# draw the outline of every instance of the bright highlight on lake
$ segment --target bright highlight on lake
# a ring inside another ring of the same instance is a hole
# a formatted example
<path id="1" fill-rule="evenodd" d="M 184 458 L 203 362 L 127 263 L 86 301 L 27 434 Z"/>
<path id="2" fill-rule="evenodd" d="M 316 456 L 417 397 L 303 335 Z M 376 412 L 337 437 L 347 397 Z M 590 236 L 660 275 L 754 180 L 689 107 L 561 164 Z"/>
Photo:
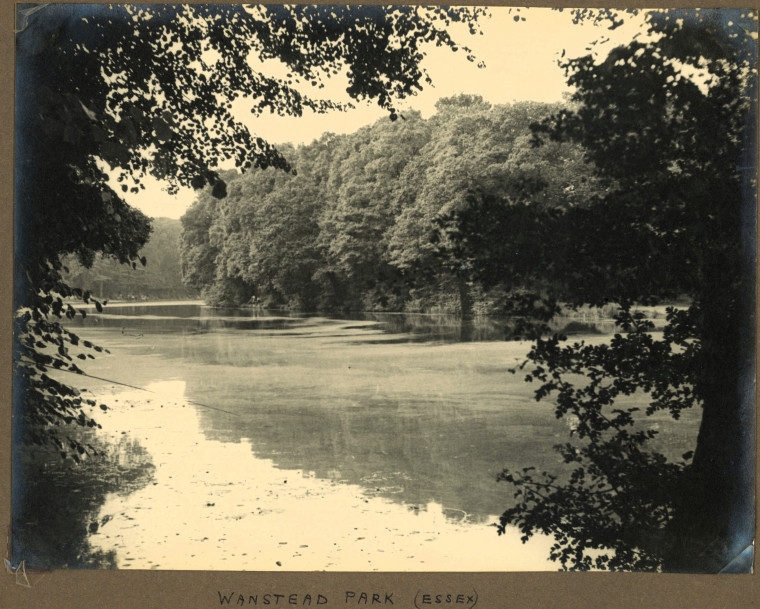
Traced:
<path id="1" fill-rule="evenodd" d="M 568 422 L 555 419 L 552 404 L 533 400 L 534 386 L 507 371 L 524 360 L 529 343 L 503 341 L 497 321 L 468 322 L 433 316 L 356 316 L 363 319 L 283 316 L 254 311 L 212 309 L 196 305 L 107 307 L 103 315 L 89 315 L 75 331 L 112 352 L 87 363 L 86 373 L 107 380 L 75 379 L 110 409 L 93 413 L 115 451 L 113 466 L 153 465 L 149 475 L 107 493 L 83 513 L 72 510 L 71 518 L 84 518 L 84 551 L 110 557 L 107 566 L 135 569 L 409 571 L 501 571 L 558 569 L 548 558 L 551 538 L 534 538 L 524 545 L 516 529 L 501 537 L 491 525 L 514 502 L 512 486 L 495 480 L 502 468 L 534 467 L 557 472 L 562 466 L 553 445 L 568 441 Z M 661 449 L 676 456 L 694 447 L 697 413 L 675 427 L 664 418 L 652 417 L 651 424 L 662 427 Z"/>

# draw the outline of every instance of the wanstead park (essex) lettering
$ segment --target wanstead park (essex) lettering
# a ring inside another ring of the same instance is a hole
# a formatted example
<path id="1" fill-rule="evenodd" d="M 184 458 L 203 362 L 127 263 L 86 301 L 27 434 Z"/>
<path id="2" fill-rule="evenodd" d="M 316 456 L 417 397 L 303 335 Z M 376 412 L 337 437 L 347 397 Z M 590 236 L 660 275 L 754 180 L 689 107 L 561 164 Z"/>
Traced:
<path id="1" fill-rule="evenodd" d="M 247 594 L 232 592 L 225 593 L 218 591 L 219 605 L 253 606 L 266 605 L 282 606 L 286 605 L 306 607 L 326 605 L 330 601 L 324 594 L 305 594 L 301 595 L 296 593 L 287 594 L 277 593 L 255 594 Z M 385 592 L 379 593 L 347 590 L 343 600 L 345 605 L 394 605 L 393 594 Z"/>

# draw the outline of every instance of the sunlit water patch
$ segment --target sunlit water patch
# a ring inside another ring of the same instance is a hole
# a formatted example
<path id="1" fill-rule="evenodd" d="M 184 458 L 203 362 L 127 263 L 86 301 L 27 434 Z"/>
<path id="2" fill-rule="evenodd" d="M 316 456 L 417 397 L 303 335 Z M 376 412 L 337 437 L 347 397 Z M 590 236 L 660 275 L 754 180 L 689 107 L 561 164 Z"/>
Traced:
<path id="1" fill-rule="evenodd" d="M 114 395 L 117 406 L 107 419 L 107 432 L 117 436 L 126 430 L 151 454 L 156 468 L 152 484 L 129 495 L 108 495 L 97 519 L 106 523 L 88 538 L 92 548 L 114 552 L 118 568 L 161 569 L 308 570 L 412 570 L 499 571 L 556 569 L 547 559 L 550 540 L 538 538 L 524 545 L 515 531 L 499 538 L 493 528 L 481 522 L 471 522 L 466 511 L 434 502 L 421 505 L 400 504 L 382 495 L 400 491 L 405 480 L 402 474 L 392 479 L 378 476 L 365 480 L 375 493 L 362 486 L 317 477 L 313 471 L 280 469 L 271 460 L 254 457 L 248 437 L 236 442 L 210 440 L 202 433 L 197 407 L 185 402 L 183 381 L 178 380 L 149 384 L 151 396 L 147 402 L 145 392 L 125 391 Z"/>

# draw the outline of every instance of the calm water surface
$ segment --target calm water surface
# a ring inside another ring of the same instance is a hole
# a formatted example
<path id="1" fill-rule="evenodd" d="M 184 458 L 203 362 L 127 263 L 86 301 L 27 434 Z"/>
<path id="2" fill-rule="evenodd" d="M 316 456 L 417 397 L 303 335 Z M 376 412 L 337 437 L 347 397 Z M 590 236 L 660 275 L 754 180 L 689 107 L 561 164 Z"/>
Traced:
<path id="1" fill-rule="evenodd" d="M 568 439 L 567 423 L 554 419 L 552 405 L 534 402 L 531 385 L 506 370 L 523 360 L 529 344 L 505 341 L 498 320 L 462 322 L 451 318 L 414 315 L 359 315 L 352 319 L 284 315 L 197 306 L 107 306 L 106 313 L 78 322 L 78 333 L 110 349 L 111 354 L 87 363 L 87 373 L 122 384 L 88 379 L 88 389 L 112 407 L 98 418 L 114 442 L 125 436 L 138 443 L 152 459 L 156 474 L 142 489 L 108 495 L 99 511 L 88 516 L 102 525 L 89 535 L 90 547 L 115 554 L 117 567 L 292 570 L 528 570 L 557 569 L 546 560 L 550 540 L 536 539 L 523 546 L 517 532 L 500 538 L 490 525 L 513 502 L 511 486 L 494 481 L 501 469 L 531 466 L 558 472 L 562 467 L 552 446 Z M 671 426 L 664 417 L 650 421 L 663 431 L 660 449 L 677 456 L 693 447 L 696 422 Z M 600 329 L 575 325 L 596 341 Z"/>

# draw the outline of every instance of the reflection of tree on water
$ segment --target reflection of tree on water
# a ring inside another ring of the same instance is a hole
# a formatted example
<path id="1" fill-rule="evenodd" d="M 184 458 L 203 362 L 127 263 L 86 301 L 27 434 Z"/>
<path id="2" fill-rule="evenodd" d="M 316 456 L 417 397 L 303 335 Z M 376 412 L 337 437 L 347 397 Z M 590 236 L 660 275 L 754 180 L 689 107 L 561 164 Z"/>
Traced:
<path id="1" fill-rule="evenodd" d="M 202 428 L 208 438 L 225 442 L 249 441 L 256 457 L 273 460 L 277 467 L 287 470 L 304 470 L 314 477 L 361 485 L 369 495 L 380 495 L 395 502 L 415 506 L 426 506 L 430 501 L 466 512 L 470 521 L 486 523 L 509 498 L 495 482 L 494 462 L 514 462 L 514 454 L 521 455 L 530 451 L 538 437 L 550 446 L 559 439 L 560 425 L 551 420 L 540 426 L 514 404 L 509 418 L 468 411 L 466 416 L 457 417 L 457 408 L 432 399 L 415 407 L 381 397 L 367 397 L 351 405 L 336 397 L 327 408 L 314 396 L 313 406 L 259 402 L 256 408 L 232 418 L 216 411 L 198 410 Z M 187 396 L 193 396 L 204 379 L 188 380 Z M 547 450 L 548 465 L 557 466 L 557 456 Z M 453 520 L 461 520 L 462 513 L 452 513 Z"/>
<path id="2" fill-rule="evenodd" d="M 387 333 L 404 335 L 398 342 L 417 342 L 428 341 L 449 343 L 454 342 L 470 342 L 493 341 L 508 339 L 514 334 L 510 327 L 513 321 L 511 318 L 497 315 L 479 315 L 465 316 L 450 314 L 392 313 L 351 313 L 353 318 L 380 322 L 377 327 Z M 567 315 L 557 316 L 548 324 L 552 330 L 567 334 L 612 334 L 615 330 L 614 322 L 610 319 L 583 310 L 582 312 L 567 312 Z M 376 337 L 365 340 L 366 343 L 390 343 L 389 339 Z"/>
<path id="3" fill-rule="evenodd" d="M 75 466 L 70 460 L 63 461 L 57 452 L 44 448 L 27 446 L 14 462 L 14 478 L 23 481 L 23 488 L 14 493 L 12 540 L 13 562 L 24 560 L 31 568 L 116 568 L 115 552 L 94 551 L 90 546 L 87 536 L 106 526 L 112 516 L 106 515 L 97 521 L 98 513 L 109 493 L 116 492 L 126 494 L 144 486 L 151 480 L 154 468 L 150 456 L 135 440 L 123 435 L 118 443 L 109 445 L 88 430 L 79 441 L 86 441 L 105 454 L 101 457 L 88 459 Z"/>

